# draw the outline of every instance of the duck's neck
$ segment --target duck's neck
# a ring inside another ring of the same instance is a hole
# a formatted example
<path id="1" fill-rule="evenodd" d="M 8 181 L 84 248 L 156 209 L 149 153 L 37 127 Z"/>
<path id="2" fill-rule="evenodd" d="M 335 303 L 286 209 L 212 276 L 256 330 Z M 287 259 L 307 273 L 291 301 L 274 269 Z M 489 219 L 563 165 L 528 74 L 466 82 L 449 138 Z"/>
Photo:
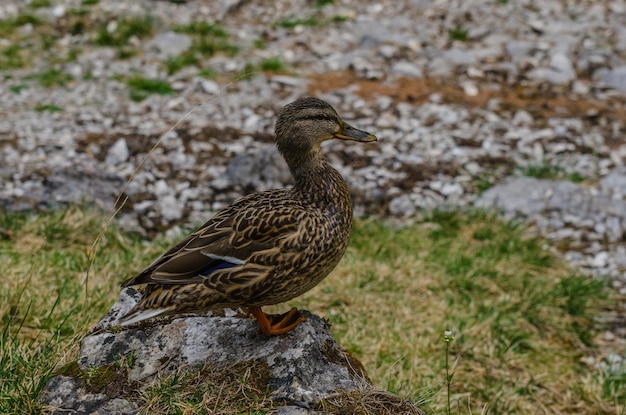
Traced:
<path id="1" fill-rule="evenodd" d="M 288 165 L 295 181 L 294 192 L 296 192 L 302 197 L 323 207 L 339 208 L 346 211 L 351 215 L 352 211 L 352 204 L 350 194 L 346 183 L 340 173 L 327 162 L 318 150 L 308 157 L 300 158 L 297 162 L 294 160 Z"/>
<path id="2" fill-rule="evenodd" d="M 328 164 L 323 157 L 320 151 L 311 150 L 308 154 L 304 154 L 300 153 L 297 157 L 292 157 L 286 158 L 289 169 L 298 187 L 308 187 L 314 185 L 319 182 L 320 177 L 323 173 Z"/>

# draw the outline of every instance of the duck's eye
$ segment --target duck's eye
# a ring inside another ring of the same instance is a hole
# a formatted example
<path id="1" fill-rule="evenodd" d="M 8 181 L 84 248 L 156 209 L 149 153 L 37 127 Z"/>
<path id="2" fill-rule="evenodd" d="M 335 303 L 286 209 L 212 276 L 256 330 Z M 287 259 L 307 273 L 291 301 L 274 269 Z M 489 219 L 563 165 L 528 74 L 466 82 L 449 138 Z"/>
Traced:
<path id="1" fill-rule="evenodd" d="M 296 118 L 299 119 L 305 120 L 322 121 L 336 121 L 335 119 L 325 114 L 315 114 L 311 115 L 308 115 Z"/>

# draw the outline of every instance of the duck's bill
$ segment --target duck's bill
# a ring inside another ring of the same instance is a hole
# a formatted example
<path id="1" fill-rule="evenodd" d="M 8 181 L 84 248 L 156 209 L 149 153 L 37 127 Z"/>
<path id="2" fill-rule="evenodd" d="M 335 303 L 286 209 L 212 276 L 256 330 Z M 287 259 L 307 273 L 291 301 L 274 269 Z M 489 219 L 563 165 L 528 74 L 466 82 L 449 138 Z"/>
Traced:
<path id="1" fill-rule="evenodd" d="M 377 141 L 377 137 L 365 131 L 360 130 L 353 127 L 348 124 L 344 123 L 343 128 L 339 131 L 334 134 L 335 138 L 343 140 L 347 140 L 361 142 L 372 142 Z"/>

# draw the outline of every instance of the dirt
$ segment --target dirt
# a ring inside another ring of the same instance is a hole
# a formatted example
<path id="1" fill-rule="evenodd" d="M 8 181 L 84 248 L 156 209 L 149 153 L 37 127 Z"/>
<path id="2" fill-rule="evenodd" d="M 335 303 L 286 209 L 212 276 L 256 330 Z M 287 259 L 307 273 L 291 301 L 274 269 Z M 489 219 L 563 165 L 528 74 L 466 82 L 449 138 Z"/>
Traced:
<path id="1" fill-rule="evenodd" d="M 526 86 L 521 83 L 513 85 L 503 82 L 486 85 L 478 85 L 479 93 L 474 96 L 467 95 L 457 83 L 433 78 L 416 79 L 401 77 L 394 81 L 367 80 L 361 79 L 354 73 L 349 71 L 341 71 L 322 74 L 311 75 L 308 87 L 309 94 L 326 93 L 330 91 L 351 87 L 357 95 L 366 100 L 371 100 L 379 96 L 391 97 L 395 103 L 406 102 L 415 105 L 420 105 L 430 100 L 433 94 L 439 94 L 443 103 L 454 104 L 471 108 L 489 108 L 497 113 L 506 112 L 510 114 L 518 110 L 524 110 L 530 113 L 539 124 L 550 118 L 581 117 L 585 122 L 593 125 L 613 120 L 626 120 L 626 106 L 621 98 L 614 98 L 602 101 L 589 97 L 581 98 L 563 91 Z M 624 143 L 626 131 L 611 140 L 607 140 L 607 145 L 612 148 Z M 498 104 L 492 107 L 493 100 L 497 100 Z"/>

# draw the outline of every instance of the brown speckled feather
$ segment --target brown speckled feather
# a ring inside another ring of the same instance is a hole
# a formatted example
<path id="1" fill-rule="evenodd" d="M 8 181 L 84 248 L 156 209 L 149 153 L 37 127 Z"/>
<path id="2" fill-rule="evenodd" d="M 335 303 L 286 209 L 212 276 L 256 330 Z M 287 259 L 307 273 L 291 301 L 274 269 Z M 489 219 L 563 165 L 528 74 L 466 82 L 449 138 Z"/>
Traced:
<path id="1" fill-rule="evenodd" d="M 229 307 L 259 307 L 287 301 L 307 291 L 316 285 L 335 267 L 348 246 L 352 224 L 352 204 L 347 186 L 340 174 L 323 159 L 319 147 L 320 142 L 334 138 L 366 142 L 375 140 L 374 136 L 353 128 L 341 120 L 329 105 L 315 98 L 304 98 L 285 107 L 277 119 L 276 134 L 277 146 L 287 161 L 296 183 L 293 188 L 267 191 L 246 196 L 219 212 L 199 229 L 163 254 L 138 275 L 124 282 L 123 287 L 147 283 L 144 297 L 121 321 L 126 324 L 163 314 L 193 312 Z"/>

